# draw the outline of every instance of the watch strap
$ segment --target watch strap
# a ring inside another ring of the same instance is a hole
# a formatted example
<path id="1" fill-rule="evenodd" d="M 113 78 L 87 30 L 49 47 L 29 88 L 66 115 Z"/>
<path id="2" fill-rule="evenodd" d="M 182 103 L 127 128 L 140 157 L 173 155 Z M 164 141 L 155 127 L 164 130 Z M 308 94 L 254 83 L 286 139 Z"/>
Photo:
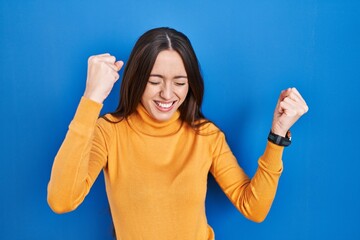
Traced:
<path id="1" fill-rule="evenodd" d="M 270 130 L 268 137 L 268 140 L 273 143 L 277 145 L 286 147 L 290 145 L 291 143 L 291 133 L 289 129 L 285 137 L 280 136 L 276 134 L 275 134 Z"/>

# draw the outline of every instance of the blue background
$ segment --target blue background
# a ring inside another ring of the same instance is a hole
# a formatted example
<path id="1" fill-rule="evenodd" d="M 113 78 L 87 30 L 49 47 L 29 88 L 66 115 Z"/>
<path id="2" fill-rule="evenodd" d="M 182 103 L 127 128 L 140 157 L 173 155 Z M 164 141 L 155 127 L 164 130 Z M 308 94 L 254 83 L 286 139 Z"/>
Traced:
<path id="1" fill-rule="evenodd" d="M 258 158 L 263 152 L 277 98 L 282 89 L 296 86 L 307 101 L 310 110 L 292 129 L 294 142 L 284 153 L 284 170 L 273 206 L 266 220 L 260 224 L 248 221 L 235 209 L 211 177 L 206 204 L 208 219 L 219 240 L 246 239 L 360 239 L 359 218 L 360 210 L 359 151 L 360 79 L 359 60 L 360 46 L 360 1 L 307 0 L 239 1 L 234 0 L 212 1 L 167 1 L 83 0 L 76 1 L 0 0 L 0 100 L 1 114 L 0 239 L 111 239 L 111 223 L 102 174 L 98 179 L 90 193 L 81 206 L 74 212 L 62 215 L 53 214 L 46 202 L 46 190 L 53 159 L 63 139 L 85 86 L 87 59 L 90 55 L 108 52 L 126 61 L 137 38 L 148 29 L 161 26 L 171 26 L 187 34 L 192 42 L 201 64 L 206 86 L 203 110 L 206 115 L 224 130 L 228 141 L 240 164 L 251 177 L 255 172 Z M 105 103 L 103 113 L 113 110 L 117 105 L 119 82 Z"/>

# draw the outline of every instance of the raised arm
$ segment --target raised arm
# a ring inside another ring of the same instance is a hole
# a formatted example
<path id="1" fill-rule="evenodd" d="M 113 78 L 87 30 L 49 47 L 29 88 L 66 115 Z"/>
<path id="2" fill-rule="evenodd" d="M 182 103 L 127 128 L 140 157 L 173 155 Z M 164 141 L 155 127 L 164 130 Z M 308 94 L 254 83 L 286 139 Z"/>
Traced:
<path id="1" fill-rule="evenodd" d="M 258 160 L 258 168 L 252 179 L 247 176 L 238 164 L 226 142 L 224 135 L 220 133 L 216 146 L 213 163 L 210 170 L 216 180 L 222 189 L 231 201 L 244 216 L 256 222 L 262 222 L 266 217 L 270 209 L 275 196 L 279 180 L 282 170 L 282 154 L 284 148 L 268 141 L 264 153 Z M 276 134 L 284 137 L 287 132 L 290 128 L 302 115 L 308 111 L 308 107 L 298 91 L 294 88 L 290 88 L 281 92 L 277 105 L 275 109 L 273 123 L 271 131 Z"/>
<path id="2" fill-rule="evenodd" d="M 115 62 L 115 58 L 109 54 L 104 54 L 90 57 L 88 64 L 88 72 L 86 88 L 84 95 L 81 100 L 75 115 L 70 125 L 65 138 L 55 158 L 52 169 L 51 176 L 48 186 L 48 202 L 53 211 L 59 213 L 69 212 L 77 208 L 85 198 L 102 168 L 106 165 L 107 157 L 107 145 L 106 130 L 99 123 L 97 124 L 100 111 L 102 107 L 102 103 L 110 92 L 114 84 L 119 77 L 118 72 L 124 63 L 120 62 Z"/>

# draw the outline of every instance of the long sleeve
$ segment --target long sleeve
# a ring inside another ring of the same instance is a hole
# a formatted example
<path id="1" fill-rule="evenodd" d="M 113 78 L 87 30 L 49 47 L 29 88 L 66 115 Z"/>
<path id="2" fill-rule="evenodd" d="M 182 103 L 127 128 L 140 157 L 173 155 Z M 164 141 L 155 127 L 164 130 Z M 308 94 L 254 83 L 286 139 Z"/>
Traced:
<path id="1" fill-rule="evenodd" d="M 107 155 L 106 142 L 101 128 L 97 125 L 97 121 L 102 105 L 83 97 L 80 102 L 75 115 L 70 125 L 65 138 L 55 158 L 52 169 L 51 176 L 48 186 L 48 202 L 53 211 L 58 213 L 62 213 L 74 210 L 83 201 L 101 170 L 106 163 Z"/>
<path id="2" fill-rule="evenodd" d="M 270 209 L 277 190 L 278 183 L 282 170 L 282 157 L 283 147 L 268 142 L 264 153 L 259 159 L 258 164 L 258 168 L 252 179 L 247 176 L 237 162 L 225 140 L 225 136 L 221 133 L 216 145 L 213 162 L 210 170 L 215 179 L 227 196 L 239 211 L 247 218 L 256 222 L 262 222 L 267 215 Z"/>

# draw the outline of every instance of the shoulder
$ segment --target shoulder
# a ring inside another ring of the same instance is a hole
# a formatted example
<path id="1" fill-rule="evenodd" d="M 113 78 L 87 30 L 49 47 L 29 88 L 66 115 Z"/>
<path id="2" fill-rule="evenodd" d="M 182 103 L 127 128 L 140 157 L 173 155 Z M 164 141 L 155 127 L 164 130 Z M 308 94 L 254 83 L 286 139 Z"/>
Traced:
<path id="1" fill-rule="evenodd" d="M 199 135 L 204 136 L 206 140 L 205 141 L 209 144 L 213 156 L 219 156 L 227 152 L 231 152 L 231 151 L 227 143 L 226 138 L 224 133 L 214 122 L 204 119 L 200 121 L 201 125 L 198 129 Z"/>
<path id="2" fill-rule="evenodd" d="M 223 133 L 221 129 L 213 122 L 207 119 L 201 119 L 197 121 L 194 124 L 197 130 L 198 134 L 208 136 L 216 136 L 223 135 Z"/>
<path id="3" fill-rule="evenodd" d="M 117 128 L 116 126 L 122 122 L 122 119 L 118 118 L 113 115 L 108 113 L 99 117 L 97 120 L 97 128 L 101 130 L 103 132 L 108 134 L 109 135 L 113 134 L 116 130 Z"/>

